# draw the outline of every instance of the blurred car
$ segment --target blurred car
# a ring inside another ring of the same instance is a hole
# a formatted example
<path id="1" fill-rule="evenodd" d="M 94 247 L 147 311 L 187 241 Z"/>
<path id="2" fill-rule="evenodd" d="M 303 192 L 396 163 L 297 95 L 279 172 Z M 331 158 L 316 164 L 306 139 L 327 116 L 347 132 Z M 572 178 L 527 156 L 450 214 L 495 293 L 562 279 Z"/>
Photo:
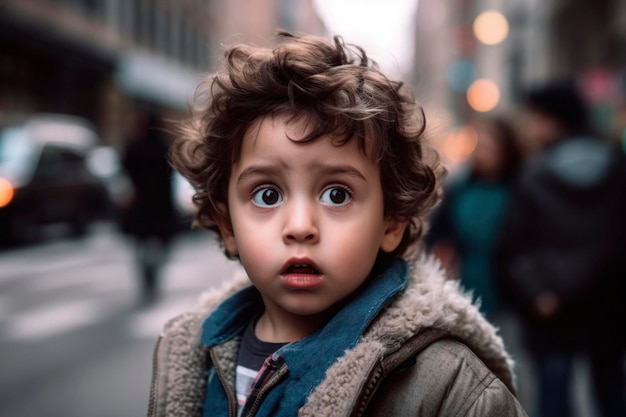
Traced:
<path id="1" fill-rule="evenodd" d="M 84 235 L 91 222 L 110 216 L 113 204 L 105 180 L 94 173 L 88 163 L 93 151 L 99 146 L 99 138 L 88 121 L 74 116 L 53 114 L 33 115 L 22 122 L 8 125 L 0 129 L 0 238 L 8 242 L 21 243 L 34 241 L 41 237 L 42 227 L 51 224 L 64 224 L 71 235 Z"/>
<path id="2" fill-rule="evenodd" d="M 197 209 L 193 202 L 193 196 L 195 192 L 194 188 L 184 176 L 174 169 L 172 177 L 172 185 L 174 204 L 178 214 L 181 232 L 191 231 Z"/>
<path id="3" fill-rule="evenodd" d="M 122 165 L 121 156 L 118 150 L 110 146 L 98 146 L 90 151 L 86 159 L 87 166 L 91 173 L 101 180 L 106 187 L 110 202 L 110 208 L 108 218 L 119 225 L 124 211 L 128 209 L 134 197 L 134 190 L 133 185 L 128 175 Z"/>

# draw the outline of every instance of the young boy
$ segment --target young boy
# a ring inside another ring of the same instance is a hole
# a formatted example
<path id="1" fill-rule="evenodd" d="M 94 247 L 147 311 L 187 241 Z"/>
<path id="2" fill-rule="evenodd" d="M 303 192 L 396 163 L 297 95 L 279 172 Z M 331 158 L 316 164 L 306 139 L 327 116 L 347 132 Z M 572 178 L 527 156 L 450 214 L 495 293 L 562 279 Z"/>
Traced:
<path id="1" fill-rule="evenodd" d="M 282 33 L 273 50 L 237 45 L 226 52 L 224 68 L 200 86 L 197 97 L 205 100 L 173 149 L 173 165 L 194 183 L 199 224 L 217 233 L 228 256 L 239 260 L 247 275 L 204 297 L 201 309 L 169 321 L 157 347 L 149 416 L 361 416 L 525 416 L 513 394 L 511 362 L 499 337 L 452 281 L 446 281 L 435 261 L 419 253 L 418 244 L 424 230 L 424 219 L 437 200 L 436 164 L 429 160 L 424 140 L 424 114 L 402 85 L 386 78 L 359 48 L 346 46 L 339 37 L 332 44 L 317 38 Z"/>

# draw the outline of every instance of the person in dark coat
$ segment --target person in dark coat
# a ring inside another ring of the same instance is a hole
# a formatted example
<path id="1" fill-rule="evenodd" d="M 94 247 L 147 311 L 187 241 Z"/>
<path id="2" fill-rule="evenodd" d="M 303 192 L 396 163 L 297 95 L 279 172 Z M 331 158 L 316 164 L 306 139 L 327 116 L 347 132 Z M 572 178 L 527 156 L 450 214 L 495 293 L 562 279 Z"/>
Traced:
<path id="1" fill-rule="evenodd" d="M 168 161 L 169 144 L 162 129 L 160 118 L 154 113 L 140 115 L 138 121 L 137 138 L 129 144 L 124 157 L 124 166 L 134 187 L 134 198 L 126 214 L 124 229 L 135 239 L 138 265 L 141 277 L 142 293 L 146 300 L 151 300 L 157 295 L 159 274 L 167 255 L 167 250 L 176 231 L 177 217 L 172 195 L 172 170 Z"/>
<path id="2" fill-rule="evenodd" d="M 586 104 L 572 82 L 555 81 L 528 91 L 524 103 L 527 119 L 525 124 L 529 139 L 536 141 L 539 151 L 524 167 L 512 199 L 498 256 L 499 282 L 520 315 L 527 345 L 535 362 L 538 379 L 538 417 L 572 416 L 571 382 L 575 355 L 585 354 L 589 361 L 595 397 L 601 417 L 626 416 L 624 362 L 625 311 L 623 298 L 625 293 L 626 260 L 624 256 L 626 223 L 624 156 L 617 146 L 590 132 Z"/>

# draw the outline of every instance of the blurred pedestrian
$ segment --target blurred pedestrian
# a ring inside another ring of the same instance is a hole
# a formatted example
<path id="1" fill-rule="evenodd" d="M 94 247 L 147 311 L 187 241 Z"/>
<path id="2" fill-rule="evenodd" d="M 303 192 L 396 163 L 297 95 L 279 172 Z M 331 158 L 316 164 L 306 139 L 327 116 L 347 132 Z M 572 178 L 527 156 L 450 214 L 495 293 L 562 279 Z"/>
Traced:
<path id="1" fill-rule="evenodd" d="M 524 102 L 525 128 L 529 140 L 535 141 L 540 150 L 524 168 L 512 199 L 511 209 L 505 223 L 501 251 L 498 257 L 499 279 L 520 315 L 527 344 L 535 363 L 538 380 L 538 417 L 572 416 L 573 398 L 571 394 L 574 358 L 583 353 L 589 359 L 594 393 L 601 417 L 626 416 L 625 397 L 624 357 L 626 273 L 625 240 L 626 206 L 625 202 L 624 155 L 617 147 L 589 130 L 586 103 L 572 82 L 554 81 L 527 91 Z"/>
<path id="2" fill-rule="evenodd" d="M 439 258 L 446 269 L 455 271 L 464 288 L 472 291 L 475 299 L 480 299 L 481 312 L 493 320 L 499 309 L 498 297 L 493 281 L 493 261 L 494 247 L 497 242 L 502 221 L 508 207 L 511 185 L 518 170 L 522 155 L 515 129 L 504 116 L 485 117 L 475 119 L 470 125 L 477 136 L 477 145 L 469 160 L 451 176 L 445 189 L 441 204 L 433 214 L 427 241 L 433 253 Z"/>
<path id="3" fill-rule="evenodd" d="M 157 296 L 160 272 L 166 259 L 168 250 L 177 228 L 177 217 L 172 195 L 172 171 L 168 162 L 169 145 L 159 118 L 153 111 L 139 114 L 135 132 L 136 137 L 128 144 L 123 163 L 134 187 L 134 198 L 125 216 L 124 230 L 134 237 L 136 245 L 136 257 L 139 270 L 141 290 L 145 301 L 150 302 Z"/>

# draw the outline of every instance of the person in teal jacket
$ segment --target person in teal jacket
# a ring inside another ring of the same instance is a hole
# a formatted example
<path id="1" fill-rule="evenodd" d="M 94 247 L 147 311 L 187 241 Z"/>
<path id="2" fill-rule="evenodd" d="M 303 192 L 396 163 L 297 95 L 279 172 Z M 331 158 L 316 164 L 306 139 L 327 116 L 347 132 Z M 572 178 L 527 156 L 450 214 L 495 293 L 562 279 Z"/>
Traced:
<path id="1" fill-rule="evenodd" d="M 422 416 L 526 416 L 514 395 L 512 362 L 495 330 L 451 281 L 444 280 L 438 264 L 420 251 L 425 218 L 438 199 L 438 162 L 424 139 L 424 113 L 403 85 L 384 76 L 359 47 L 346 45 L 339 36 L 333 40 L 283 33 L 270 49 L 237 44 L 226 51 L 223 69 L 200 85 L 198 112 L 173 146 L 172 160 L 177 170 L 187 177 L 196 189 L 197 222 L 216 233 L 228 257 L 239 261 L 246 276 L 205 297 L 200 307 L 169 322 L 157 344 L 149 416 L 275 416 L 375 416 L 384 414 Z"/>
<path id="2" fill-rule="evenodd" d="M 493 277 L 495 247 L 498 243 L 502 222 L 508 207 L 511 186 L 520 166 L 522 154 L 515 130 L 509 121 L 501 116 L 485 116 L 473 121 L 472 126 L 478 138 L 477 145 L 469 160 L 451 175 L 445 188 L 442 203 L 435 211 L 431 220 L 431 227 L 426 238 L 432 250 L 460 280 L 463 287 L 472 291 L 475 299 L 480 299 L 481 311 L 492 319 L 500 309 L 497 287 Z"/>

